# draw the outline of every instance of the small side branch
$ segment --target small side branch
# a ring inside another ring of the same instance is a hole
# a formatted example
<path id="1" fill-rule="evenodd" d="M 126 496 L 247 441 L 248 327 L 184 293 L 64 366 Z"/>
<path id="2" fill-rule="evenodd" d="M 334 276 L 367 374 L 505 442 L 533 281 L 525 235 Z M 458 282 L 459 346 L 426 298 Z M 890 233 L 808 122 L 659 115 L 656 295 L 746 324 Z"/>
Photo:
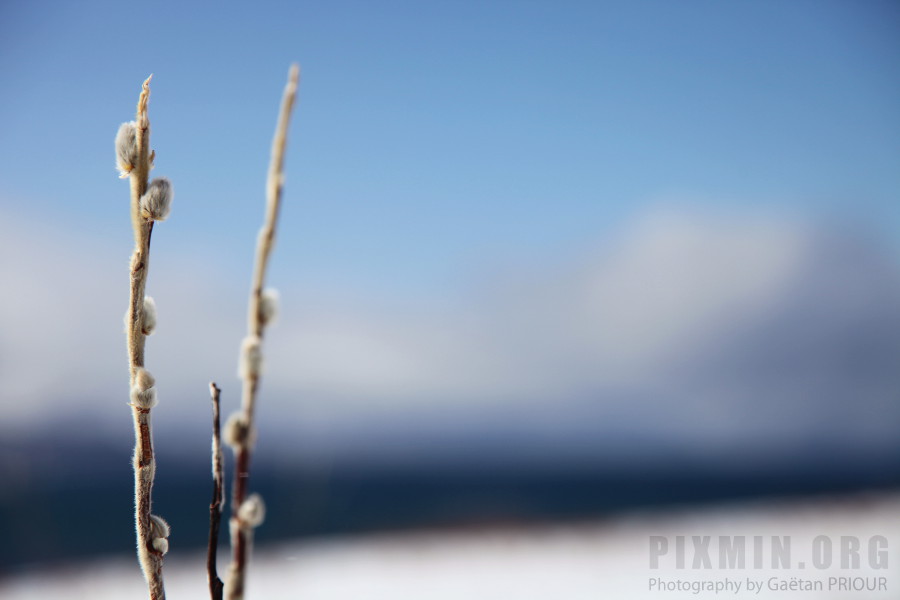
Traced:
<path id="1" fill-rule="evenodd" d="M 210 521 L 207 563 L 208 578 L 211 600 L 223 600 L 223 581 L 218 577 L 216 564 L 218 543 L 221 519 L 224 505 L 224 472 L 220 433 L 220 390 L 214 382 L 210 382 L 210 389 L 213 408 L 212 468 L 213 480 L 213 489 L 212 500 L 210 504 Z"/>

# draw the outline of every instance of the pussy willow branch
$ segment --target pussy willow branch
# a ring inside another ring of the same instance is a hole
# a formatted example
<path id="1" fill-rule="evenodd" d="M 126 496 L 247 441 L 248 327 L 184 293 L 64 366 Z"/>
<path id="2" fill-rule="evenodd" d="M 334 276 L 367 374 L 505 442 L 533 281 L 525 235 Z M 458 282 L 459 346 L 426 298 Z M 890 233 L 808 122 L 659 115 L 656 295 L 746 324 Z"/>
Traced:
<path id="1" fill-rule="evenodd" d="M 210 507 L 210 524 L 208 544 L 207 563 L 208 578 L 211 600 L 223 600 L 223 583 L 218 576 L 216 563 L 220 526 L 224 503 L 224 472 L 220 433 L 220 390 L 214 382 L 210 382 L 210 389 L 213 408 L 212 470 L 213 474 L 213 492 Z"/>
<path id="2" fill-rule="evenodd" d="M 130 301 L 127 319 L 127 343 L 131 376 L 133 380 L 137 368 L 144 366 L 144 356 L 145 336 L 143 332 L 143 305 L 149 262 L 149 250 L 153 221 L 142 217 L 140 207 L 140 199 L 147 189 L 149 173 L 151 167 L 149 146 L 150 130 L 147 108 L 150 92 L 149 85 L 152 75 L 143 83 L 137 107 L 136 130 L 137 160 L 130 174 L 131 204 L 131 215 L 134 232 L 135 248 L 131 260 L 131 286 Z"/>
<path id="3" fill-rule="evenodd" d="M 137 107 L 135 124 L 136 134 L 137 157 L 134 167 L 130 172 L 131 214 L 135 240 L 135 246 L 130 265 L 130 298 L 126 321 L 126 332 L 131 384 L 133 387 L 138 369 L 144 366 L 145 336 L 143 332 L 143 307 L 149 264 L 149 253 L 153 221 L 141 216 L 140 199 L 147 189 L 152 157 L 149 147 L 150 129 L 147 108 L 150 92 L 150 76 L 143 84 Z M 135 487 L 135 513 L 138 555 L 149 589 L 150 600 L 165 600 L 162 571 L 162 552 L 154 548 L 151 526 L 151 496 L 155 467 L 150 417 L 150 409 L 132 405 L 136 440 L 134 459 Z"/>
<path id="4" fill-rule="evenodd" d="M 291 66 L 283 97 L 279 116 L 273 141 L 266 190 L 266 205 L 264 225 L 259 233 L 248 310 L 248 335 L 262 339 L 264 324 L 261 308 L 263 288 L 269 259 L 273 246 L 282 193 L 284 156 L 289 123 L 296 96 L 300 68 L 296 64 Z M 247 496 L 247 487 L 253 438 L 255 405 L 259 381 L 259 370 L 251 370 L 245 374 L 242 387 L 242 418 L 246 432 L 236 451 L 231 523 L 232 547 L 233 556 L 229 571 L 228 600 L 238 600 L 243 598 L 246 566 L 251 541 L 252 529 L 241 526 L 238 513 Z"/>

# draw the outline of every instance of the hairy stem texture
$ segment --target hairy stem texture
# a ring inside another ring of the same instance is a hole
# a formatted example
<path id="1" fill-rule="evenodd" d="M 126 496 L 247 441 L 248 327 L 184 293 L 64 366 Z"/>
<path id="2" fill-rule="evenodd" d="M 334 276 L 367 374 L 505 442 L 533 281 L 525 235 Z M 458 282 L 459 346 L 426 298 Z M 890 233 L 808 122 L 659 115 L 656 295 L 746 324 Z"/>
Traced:
<path id="1" fill-rule="evenodd" d="M 148 78 L 143 84 L 137 107 L 136 130 L 137 160 L 130 174 L 131 206 L 131 217 L 134 230 L 135 246 L 130 265 L 130 297 L 126 321 L 126 333 L 131 385 L 134 386 L 138 369 L 144 367 L 145 336 L 143 330 L 143 306 L 149 266 L 150 240 L 154 221 L 141 217 L 140 200 L 147 188 L 152 159 L 149 147 L 150 127 L 147 112 L 150 91 Z M 150 600 L 165 600 L 162 570 L 163 553 L 154 547 L 151 523 L 152 488 L 155 472 L 155 458 L 153 448 L 150 411 L 152 407 L 142 407 L 132 403 L 135 433 L 134 471 L 135 475 L 135 515 L 138 558 L 149 588 Z"/>

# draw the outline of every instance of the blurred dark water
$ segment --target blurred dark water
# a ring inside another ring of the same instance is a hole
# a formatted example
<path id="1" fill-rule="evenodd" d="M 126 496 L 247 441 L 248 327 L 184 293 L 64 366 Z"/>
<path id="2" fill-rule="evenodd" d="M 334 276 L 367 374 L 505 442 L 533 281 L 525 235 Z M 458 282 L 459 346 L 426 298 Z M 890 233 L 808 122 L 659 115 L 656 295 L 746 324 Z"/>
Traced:
<path id="1" fill-rule="evenodd" d="M 267 505 L 267 521 L 256 531 L 259 542 L 314 536 L 329 536 L 390 529 L 475 527 L 598 518 L 633 509 L 661 509 L 749 499 L 809 496 L 875 489 L 900 489 L 900 462 L 897 455 L 861 462 L 859 458 L 810 450 L 791 459 L 761 464 L 723 461 L 701 464 L 681 456 L 661 453 L 654 461 L 631 465 L 626 460 L 601 464 L 512 465 L 475 457 L 453 462 L 408 461 L 402 464 L 353 462 L 336 463 L 260 462 L 252 470 L 250 489 L 261 493 Z M 0 499 L 0 529 L 5 540 L 0 546 L 0 572 L 10 572 L 31 564 L 57 563 L 101 555 L 134 553 L 132 473 L 129 462 L 129 441 L 5 448 Z M 153 509 L 172 524 L 171 547 L 184 550 L 206 547 L 211 480 L 208 462 L 183 457 L 177 450 L 160 450 Z"/>

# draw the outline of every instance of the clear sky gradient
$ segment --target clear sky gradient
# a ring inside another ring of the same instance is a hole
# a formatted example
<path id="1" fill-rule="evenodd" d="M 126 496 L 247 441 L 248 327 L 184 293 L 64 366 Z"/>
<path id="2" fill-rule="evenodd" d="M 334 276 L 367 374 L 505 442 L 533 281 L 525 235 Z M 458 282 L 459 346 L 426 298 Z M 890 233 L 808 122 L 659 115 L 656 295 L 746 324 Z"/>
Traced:
<path id="1" fill-rule="evenodd" d="M 853 216 L 879 223 L 900 239 L 900 66 L 900 10 L 893 2 L 639 2 L 515 2 L 153 3 L 134 13 L 118 2 L 5 3 L 0 10 L 0 105 L 2 200 L 9 210 L 49 211 L 69 224 L 99 229 L 122 222 L 122 186 L 108 176 L 111 130 L 131 116 L 140 80 L 154 72 L 152 110 L 158 174 L 171 176 L 178 190 L 177 226 L 200 238 L 237 234 L 243 222 L 255 220 L 274 115 L 273 105 L 290 61 L 303 65 L 301 97 L 289 155 L 289 221 L 301 234 L 281 246 L 324 277 L 342 277 L 372 285 L 437 285 L 459 263 L 488 248 L 495 252 L 541 251 L 592 241 L 647 204 L 673 198 L 719 205 L 766 205 Z"/>
<path id="2" fill-rule="evenodd" d="M 872 380 L 870 423 L 882 422 L 900 336 L 882 339 L 898 320 L 900 236 L 900 8 L 894 1 L 643 1 L 631 2 L 329 2 L 237 3 L 5 2 L 0 10 L 0 224 L 4 283 L 29 293 L 4 300 L 0 357 L 6 395 L 43 407 L 62 385 L 51 376 L 24 377 L 30 366 L 57 356 L 92 399 L 116 394 L 123 360 L 118 318 L 127 291 L 124 266 L 131 246 L 126 183 L 116 179 L 112 142 L 119 123 L 131 119 L 142 79 L 153 72 L 150 113 L 157 174 L 171 177 L 176 191 L 172 218 L 155 230 L 150 292 L 160 302 L 161 334 L 155 340 L 161 391 L 180 396 L 233 369 L 278 100 L 290 62 L 302 65 L 299 101 L 288 149 L 286 197 L 272 277 L 286 304 L 279 364 L 272 364 L 269 389 L 294 390 L 321 407 L 340 397 L 417 398 L 451 406 L 461 398 L 534 396 L 532 405 L 676 377 L 697 414 L 740 424 L 758 396 L 794 398 L 813 415 L 820 389 L 850 390 Z M 858 331 L 867 332 L 879 377 L 834 370 L 846 357 L 830 356 L 801 368 L 790 361 L 815 348 L 839 348 Z M 766 349 L 794 326 L 801 340 L 785 363 L 791 373 L 811 371 L 801 394 L 793 381 L 752 393 L 752 382 L 773 382 Z M 67 290 L 93 321 L 82 328 L 62 323 L 52 277 L 63 269 Z M 659 405 L 615 404 L 595 420 L 638 422 Z M 709 357 L 723 358 L 716 370 L 741 376 L 697 389 L 707 375 L 687 376 Z M 198 362 L 196 377 L 181 374 L 185 347 Z M 97 343 L 95 361 L 82 358 L 78 338 Z M 636 395 L 659 399 L 668 382 Z"/>

